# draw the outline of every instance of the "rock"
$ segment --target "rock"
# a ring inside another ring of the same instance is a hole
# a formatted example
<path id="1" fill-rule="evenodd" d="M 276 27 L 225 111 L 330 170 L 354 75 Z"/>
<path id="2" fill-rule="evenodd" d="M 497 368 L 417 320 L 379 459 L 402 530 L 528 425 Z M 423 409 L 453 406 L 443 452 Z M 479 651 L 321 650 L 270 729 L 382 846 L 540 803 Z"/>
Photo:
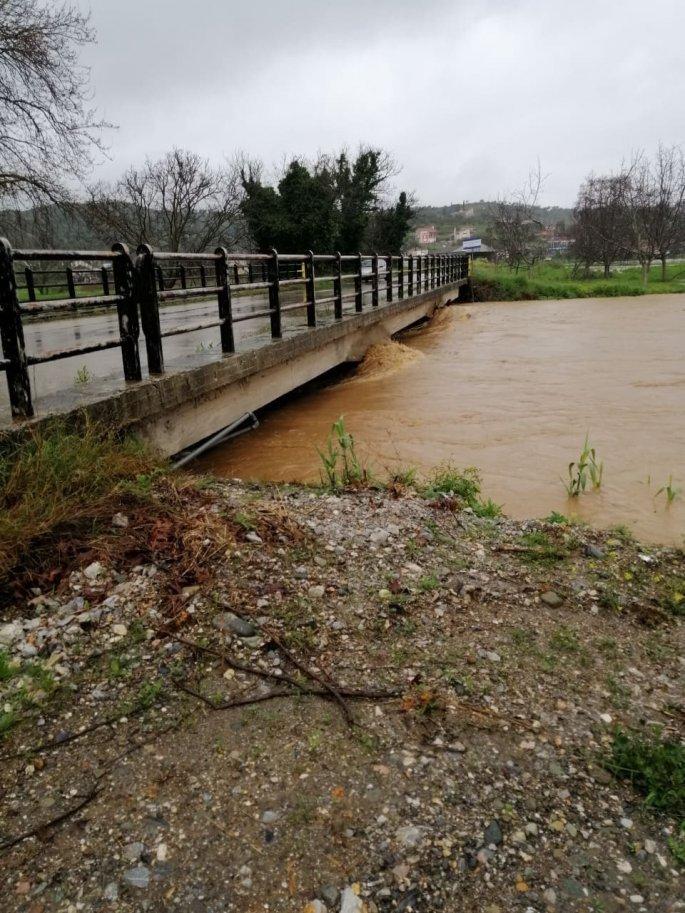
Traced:
<path id="1" fill-rule="evenodd" d="M 487 846 L 492 845 L 498 846 L 502 844 L 503 840 L 503 836 L 501 828 L 497 820 L 493 820 L 486 828 L 484 832 L 484 842 Z"/>
<path id="2" fill-rule="evenodd" d="M 493 651 L 486 651 L 485 656 L 489 661 L 497 663 L 501 661 L 501 657 L 497 652 Z"/>
<path id="3" fill-rule="evenodd" d="M 33 644 L 26 642 L 24 642 L 19 645 L 18 649 L 22 656 L 26 658 L 31 658 L 36 656 L 38 652 L 37 648 Z"/>
<path id="4" fill-rule="evenodd" d="M 348 886 L 343 890 L 341 900 L 340 913 L 366 913 L 365 905 L 352 886 Z"/>
<path id="5" fill-rule="evenodd" d="M 129 525 L 129 518 L 124 514 L 120 512 L 114 514 L 112 518 L 112 526 L 120 528 L 127 528 Z"/>
<path id="6" fill-rule="evenodd" d="M 132 886 L 143 889 L 148 887 L 150 876 L 150 872 L 148 868 L 142 864 L 125 872 L 123 876 L 125 881 Z"/>
<path id="7" fill-rule="evenodd" d="M 383 544 L 388 541 L 390 535 L 388 531 L 383 529 L 373 531 L 369 537 L 370 542 L 373 544 Z"/>
<path id="8" fill-rule="evenodd" d="M 304 908 L 303 913 L 327 913 L 327 908 L 323 902 L 318 899 L 316 899 L 309 902 Z"/>
<path id="9" fill-rule="evenodd" d="M 83 572 L 84 575 L 88 580 L 95 581 L 104 574 L 105 570 L 102 564 L 96 561 L 86 567 Z"/>
<path id="10" fill-rule="evenodd" d="M 324 596 L 325 590 L 324 585 L 317 585 L 309 587 L 308 592 L 308 596 L 311 598 L 320 598 Z"/>
<path id="11" fill-rule="evenodd" d="M 120 624 L 114 624 L 111 629 L 113 634 L 118 637 L 122 637 L 126 636 L 128 630 L 126 625 Z"/>
<path id="12" fill-rule="evenodd" d="M 119 896 L 119 891 L 117 882 L 109 882 L 105 888 L 103 894 L 103 898 L 108 901 L 117 901 Z"/>
<path id="13" fill-rule="evenodd" d="M 552 591 L 547 591 L 541 594 L 540 598 L 542 602 L 551 607 L 557 607 L 562 604 L 563 600 L 556 592 Z"/>
<path id="14" fill-rule="evenodd" d="M 543 898 L 545 902 L 548 906 L 553 907 L 556 905 L 557 897 L 556 892 L 551 888 L 547 888 L 543 893 Z"/>
<path id="15" fill-rule="evenodd" d="M 399 827 L 396 832 L 396 838 L 399 843 L 406 847 L 415 847 L 420 843 L 424 836 L 427 829 L 425 827 L 408 825 Z"/>
<path id="16" fill-rule="evenodd" d="M 133 842 L 125 846 L 122 851 L 122 855 L 130 862 L 138 862 L 145 851 L 145 847 L 144 843 L 137 841 L 139 842 Z"/>
<path id="17" fill-rule="evenodd" d="M 224 632 L 228 631 L 241 637 L 250 637 L 254 636 L 258 633 L 257 629 L 252 623 L 229 612 L 223 612 L 215 616 L 212 623 L 219 630 Z"/>
<path id="18" fill-rule="evenodd" d="M 276 811 L 272 810 L 267 810 L 262 813 L 261 819 L 262 823 L 268 825 L 273 824 L 280 819 L 280 813 Z"/>
<path id="19" fill-rule="evenodd" d="M 12 644 L 23 636 L 23 629 L 21 625 L 14 623 L 9 623 L 1 626 L 0 629 L 0 645 L 7 646 L 11 646 Z"/>
<path id="20" fill-rule="evenodd" d="M 599 560 L 604 558 L 604 551 L 598 547 L 590 543 L 586 545 L 585 550 L 587 556 Z"/>
<path id="21" fill-rule="evenodd" d="M 327 885 L 322 887 L 319 893 L 325 902 L 332 907 L 336 906 L 340 897 L 340 893 L 338 889 L 335 885 Z"/>
<path id="22" fill-rule="evenodd" d="M 646 852 L 651 855 L 655 854 L 657 849 L 655 841 L 649 839 L 645 839 L 644 844 L 644 848 Z"/>
<path id="23" fill-rule="evenodd" d="M 263 541 L 261 537 L 254 531 L 250 530 L 246 535 L 246 541 L 255 544 L 261 544 Z"/>

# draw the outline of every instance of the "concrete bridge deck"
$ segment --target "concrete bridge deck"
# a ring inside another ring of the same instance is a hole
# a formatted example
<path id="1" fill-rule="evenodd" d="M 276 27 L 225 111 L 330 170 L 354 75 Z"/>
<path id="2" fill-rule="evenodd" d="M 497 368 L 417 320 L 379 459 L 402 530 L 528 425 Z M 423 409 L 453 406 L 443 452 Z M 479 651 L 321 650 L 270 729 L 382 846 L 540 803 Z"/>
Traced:
<path id="1" fill-rule="evenodd" d="M 28 319 L 13 289 L 2 282 L 8 270 L 0 270 L 0 317 L 2 321 L 4 366 L 13 366 L 15 388 L 9 374 L 4 403 L 0 398 L 0 428 L 18 429 L 56 415 L 67 416 L 85 412 L 92 419 L 135 431 L 166 455 L 172 455 L 216 433 L 247 412 L 257 410 L 341 364 L 361 360 L 370 345 L 386 339 L 432 314 L 436 309 L 464 295 L 469 281 L 466 261 L 434 258 L 415 271 L 411 257 L 409 275 L 404 272 L 406 258 L 384 258 L 389 268 L 381 273 L 375 256 L 372 275 L 362 275 L 362 257 L 355 257 L 356 273 L 343 275 L 341 257 L 337 260 L 337 276 L 314 277 L 314 255 L 305 255 L 302 278 L 280 279 L 276 252 L 271 279 L 232 288 L 227 279 L 211 288 L 166 289 L 161 276 L 157 300 L 157 278 L 151 283 L 153 300 L 146 299 L 142 283 L 132 284 L 130 295 L 117 295 L 117 309 L 84 316 L 80 309 L 61 320 L 48 319 L 43 304 L 37 306 L 38 319 Z M 12 308 L 20 346 L 13 363 L 8 357 L 8 300 Z M 144 332 L 139 348 L 137 335 L 127 338 L 128 320 L 137 321 L 139 313 Z M 25 390 L 32 416 L 17 419 L 17 405 Z M 74 257 L 70 252 L 43 252 L 41 256 Z M 176 255 L 190 260 L 209 259 L 215 255 Z M 24 390 L 16 386 L 22 362 Z M 66 305 L 77 306 L 80 300 L 73 296 Z M 393 275 L 392 260 L 397 260 L 399 273 Z M 88 299 L 93 307 L 107 298 Z M 315 281 L 327 285 L 316 293 Z M 122 356 L 128 381 L 121 371 Z M 204 269 L 202 286 L 208 285 Z M 335 259 L 321 255 L 321 262 Z M 239 255 L 256 259 L 259 255 Z"/>

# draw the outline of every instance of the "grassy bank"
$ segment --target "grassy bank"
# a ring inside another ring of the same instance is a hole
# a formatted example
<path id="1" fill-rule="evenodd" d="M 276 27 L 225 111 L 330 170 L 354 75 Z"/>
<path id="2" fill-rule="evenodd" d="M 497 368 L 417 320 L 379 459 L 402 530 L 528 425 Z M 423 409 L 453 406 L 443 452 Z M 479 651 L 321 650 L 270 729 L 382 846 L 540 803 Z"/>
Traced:
<path id="1" fill-rule="evenodd" d="M 643 284 L 640 267 L 616 268 L 607 280 L 598 268 L 587 278 L 574 276 L 571 264 L 561 262 L 547 262 L 538 264 L 530 270 L 521 269 L 517 274 L 504 264 L 479 260 L 474 263 L 474 296 L 477 301 L 500 300 L 525 300 L 594 297 L 608 297 L 685 292 L 685 263 L 669 263 L 667 267 L 666 280 L 662 280 L 660 264 L 652 265 L 647 285 Z"/>

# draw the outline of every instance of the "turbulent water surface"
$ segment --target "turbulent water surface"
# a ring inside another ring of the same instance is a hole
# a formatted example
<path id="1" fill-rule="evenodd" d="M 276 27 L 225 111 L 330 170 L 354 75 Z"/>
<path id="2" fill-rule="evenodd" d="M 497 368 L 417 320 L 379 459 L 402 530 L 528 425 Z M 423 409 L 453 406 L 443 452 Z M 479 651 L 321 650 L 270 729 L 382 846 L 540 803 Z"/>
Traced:
<path id="1" fill-rule="evenodd" d="M 554 509 L 602 526 L 624 523 L 646 540 L 682 544 L 685 529 L 685 296 L 660 295 L 631 298 L 495 303 L 449 308 L 424 329 L 404 335 L 401 346 L 374 349 L 354 376 L 296 398 L 265 415 L 262 428 L 216 450 L 203 460 L 202 467 L 223 475 L 266 480 L 318 480 L 320 467 L 316 447 L 322 445 L 332 422 L 342 414 L 364 458 L 381 473 L 385 468 L 412 465 L 425 472 L 445 461 L 461 466 L 474 465 L 481 469 L 485 491 L 515 517 L 544 516 Z M 602 489 L 569 502 L 560 479 L 580 450 L 587 432 L 605 466 Z M 684 492 L 668 508 L 665 495 L 656 493 L 670 478 Z"/>

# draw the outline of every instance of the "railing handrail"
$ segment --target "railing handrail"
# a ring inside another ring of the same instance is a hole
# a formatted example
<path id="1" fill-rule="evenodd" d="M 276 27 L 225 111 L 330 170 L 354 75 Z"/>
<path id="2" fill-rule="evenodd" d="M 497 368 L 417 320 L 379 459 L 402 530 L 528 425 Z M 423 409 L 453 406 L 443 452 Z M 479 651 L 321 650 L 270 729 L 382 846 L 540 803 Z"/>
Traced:
<path id="1" fill-rule="evenodd" d="M 110 250 L 66 250 L 12 249 L 8 241 L 0 237 L 0 371 L 6 373 L 12 417 L 25 418 L 34 415 L 28 367 L 116 347 L 121 348 L 124 378 L 128 381 L 142 380 L 138 338 L 142 327 L 149 375 L 164 374 L 163 338 L 215 327 L 219 328 L 222 354 L 235 353 L 234 323 L 269 318 L 273 340 L 282 338 L 282 314 L 306 309 L 307 327 L 317 327 L 317 307 L 333 305 L 334 320 L 344 318 L 346 302 L 353 302 L 353 314 L 364 310 L 364 297 L 370 295 L 372 308 L 381 307 L 381 290 L 386 303 L 413 297 L 469 278 L 469 255 L 460 253 L 444 254 L 314 253 L 296 254 L 229 252 L 221 246 L 212 252 L 157 251 L 143 243 L 132 257 L 124 243 L 115 243 Z M 97 306 L 117 308 L 120 337 L 40 354 L 26 354 L 22 318 L 36 314 Z M 218 318 L 160 329 L 160 302 L 185 300 L 217 296 Z M 233 292 L 265 291 L 269 305 L 253 311 L 232 311 Z M 303 288 L 304 300 L 281 302 L 281 289 Z M 35 269 L 26 264 L 37 261 L 63 261 L 63 268 Z M 39 298 L 35 289 L 68 292 L 61 298 Z M 78 295 L 78 290 L 100 285 L 103 295 Z M 65 282 L 39 280 L 63 273 Z M 102 263 L 97 267 L 80 265 L 79 260 Z M 19 291 L 27 295 L 28 302 L 19 302 Z M 321 285 L 332 282 L 332 295 Z M 24 285 L 17 283 L 17 272 L 24 277 Z M 344 283 L 352 281 L 353 289 L 346 291 Z"/>

